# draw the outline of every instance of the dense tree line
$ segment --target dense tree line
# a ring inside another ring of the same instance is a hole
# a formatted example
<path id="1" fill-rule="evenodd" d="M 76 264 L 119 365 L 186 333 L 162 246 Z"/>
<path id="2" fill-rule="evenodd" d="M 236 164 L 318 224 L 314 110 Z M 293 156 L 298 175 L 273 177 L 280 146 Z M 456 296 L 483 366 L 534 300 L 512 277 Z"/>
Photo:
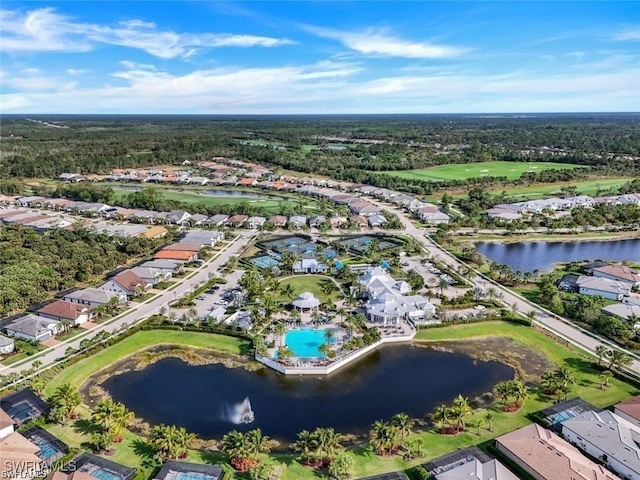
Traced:
<path id="1" fill-rule="evenodd" d="M 70 230 L 52 230 L 45 234 L 38 233 L 35 229 L 19 225 L 5 226 L 0 225 L 0 315 L 15 313 L 33 304 L 46 300 L 59 291 L 63 291 L 79 284 L 96 280 L 107 272 L 125 264 L 131 257 L 149 255 L 159 244 L 160 240 L 141 238 L 120 238 L 116 240 L 104 235 L 96 234 L 81 228 Z"/>
<path id="2" fill-rule="evenodd" d="M 420 168 L 443 164 L 467 163 L 495 160 L 524 161 L 553 160 L 611 169 L 615 166 L 617 171 L 639 168 L 622 155 L 640 155 L 640 135 L 634 115 L 579 117 L 486 118 L 457 116 L 408 116 L 303 117 L 129 117 L 108 116 L 92 117 L 45 117 L 48 122 L 63 124 L 69 128 L 52 128 L 29 122 L 25 117 L 9 116 L 3 119 L 2 154 L 0 177 L 50 177 L 66 171 L 77 173 L 105 173 L 114 168 L 142 167 L 167 163 L 207 160 L 216 155 L 229 156 L 301 171 L 311 171 L 355 181 L 356 172 Z M 343 150 L 303 149 L 304 145 L 322 147 L 327 144 L 327 136 L 343 137 L 348 148 Z M 254 139 L 282 143 L 283 147 L 259 146 L 242 143 Z M 359 137 L 384 142 L 364 145 L 350 141 Z M 535 175 L 526 181 L 537 181 Z"/>

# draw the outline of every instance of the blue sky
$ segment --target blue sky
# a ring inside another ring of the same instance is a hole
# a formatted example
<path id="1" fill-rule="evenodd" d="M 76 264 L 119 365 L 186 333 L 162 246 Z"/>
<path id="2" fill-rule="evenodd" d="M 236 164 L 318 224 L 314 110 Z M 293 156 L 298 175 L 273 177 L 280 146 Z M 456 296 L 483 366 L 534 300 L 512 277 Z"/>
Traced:
<path id="1" fill-rule="evenodd" d="M 640 2 L 497 2 L 269 1 L 241 2 L 102 1 L 18 2 L 4 0 L 0 7 L 0 113 L 210 113 L 214 114 L 353 113 L 447 113 L 640 111 Z"/>

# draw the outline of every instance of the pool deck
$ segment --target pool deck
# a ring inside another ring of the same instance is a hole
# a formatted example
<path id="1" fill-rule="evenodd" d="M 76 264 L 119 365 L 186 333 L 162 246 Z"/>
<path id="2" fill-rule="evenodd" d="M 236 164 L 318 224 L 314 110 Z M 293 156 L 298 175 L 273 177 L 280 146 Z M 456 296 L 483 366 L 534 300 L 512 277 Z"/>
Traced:
<path id="1" fill-rule="evenodd" d="M 332 373 L 360 358 L 366 355 L 382 345 L 387 344 L 411 342 L 416 334 L 416 329 L 408 322 L 403 322 L 404 324 L 400 327 L 384 326 L 378 326 L 381 334 L 381 339 L 377 342 L 366 347 L 349 352 L 345 354 L 338 352 L 337 356 L 333 359 L 323 358 L 294 358 L 284 363 L 278 362 L 272 358 L 255 355 L 256 360 L 273 369 L 285 375 L 327 375 Z M 330 323 L 318 329 L 333 328 L 341 328 L 334 324 Z M 309 328 L 312 326 L 303 324 L 301 328 Z"/>

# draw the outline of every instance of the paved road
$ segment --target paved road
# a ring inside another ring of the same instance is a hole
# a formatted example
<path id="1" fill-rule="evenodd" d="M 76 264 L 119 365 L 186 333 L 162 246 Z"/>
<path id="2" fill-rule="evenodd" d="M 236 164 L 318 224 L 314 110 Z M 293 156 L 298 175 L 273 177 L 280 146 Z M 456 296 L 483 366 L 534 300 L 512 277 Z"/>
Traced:
<path id="1" fill-rule="evenodd" d="M 475 274 L 467 279 L 472 283 L 484 289 L 492 287 L 499 291 L 503 296 L 501 300 L 509 307 L 514 307 L 525 316 L 531 311 L 535 312 L 537 323 L 554 333 L 564 338 L 587 352 L 594 353 L 597 346 L 601 345 L 622 350 L 631 355 L 635 359 L 628 369 L 633 373 L 640 376 L 640 357 L 622 348 L 603 338 L 577 327 L 568 320 L 564 319 L 541 307 L 532 305 L 525 298 L 474 270 Z M 431 256 L 455 270 L 462 265 L 469 267 L 448 252 L 437 245 L 426 236 L 424 228 L 417 228 L 404 211 L 372 198 L 367 199 L 382 208 L 397 214 L 405 227 L 405 233 L 411 236 L 425 247 Z"/>
<path id="2" fill-rule="evenodd" d="M 158 313 L 160 308 L 198 287 L 202 282 L 206 282 L 211 274 L 216 274 L 230 256 L 240 251 L 251 239 L 251 235 L 240 235 L 210 260 L 198 268 L 192 276 L 181 279 L 179 285 L 172 290 L 165 290 L 157 297 L 147 303 L 141 304 L 121 316 L 116 320 L 109 323 L 99 324 L 87 333 L 60 343 L 35 359 L 21 364 L 0 369 L 0 374 L 7 374 L 24 370 L 31 368 L 33 361 L 38 360 L 42 362 L 44 367 L 55 362 L 57 358 L 64 356 L 65 350 L 70 347 L 77 348 L 82 340 L 93 337 L 102 331 L 112 332 L 125 324 L 131 326 L 152 315 Z"/>

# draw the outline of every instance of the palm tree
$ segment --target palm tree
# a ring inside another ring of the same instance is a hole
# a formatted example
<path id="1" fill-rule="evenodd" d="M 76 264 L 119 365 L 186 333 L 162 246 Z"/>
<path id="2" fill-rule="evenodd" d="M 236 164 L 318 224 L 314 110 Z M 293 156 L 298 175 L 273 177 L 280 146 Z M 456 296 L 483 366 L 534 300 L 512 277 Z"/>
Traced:
<path id="1" fill-rule="evenodd" d="M 606 346 L 602 345 L 598 345 L 595 350 L 595 352 L 598 357 L 598 366 L 601 366 L 603 358 L 606 357 L 609 351 Z"/>
<path id="2" fill-rule="evenodd" d="M 122 430 L 130 426 L 135 418 L 135 414 L 131 411 L 127 409 L 125 405 L 121 403 L 117 403 L 112 420 L 112 426 L 113 432 L 115 436 L 116 442 L 122 441 Z"/>
<path id="3" fill-rule="evenodd" d="M 536 311 L 532 310 L 528 312 L 527 312 L 526 316 L 529 321 L 533 322 L 536 320 L 537 316 L 537 315 Z"/>
<path id="4" fill-rule="evenodd" d="M 493 412 L 489 411 L 485 414 L 485 417 L 484 417 L 487 423 L 489 431 L 493 431 L 493 422 L 495 418 L 495 414 Z"/>
<path id="5" fill-rule="evenodd" d="M 522 381 L 518 380 L 511 380 L 511 390 L 512 394 L 515 398 L 516 405 L 519 407 L 522 406 L 523 402 L 528 396 L 528 389 Z"/>
<path id="6" fill-rule="evenodd" d="M 461 431 L 465 430 L 465 418 L 473 414 L 473 410 L 468 403 L 468 399 L 461 396 L 463 395 L 458 395 L 454 400 L 452 410 L 453 415 L 456 420 L 458 430 Z"/>
<path id="7" fill-rule="evenodd" d="M 476 424 L 477 430 L 477 435 L 480 436 L 481 434 L 481 429 L 486 425 L 486 421 L 485 417 L 481 417 L 477 420 Z"/>
<path id="8" fill-rule="evenodd" d="M 600 388 L 604 390 L 606 387 L 610 387 L 610 380 L 613 376 L 612 372 L 608 370 L 606 370 L 599 376 L 600 380 Z"/>
<path id="9" fill-rule="evenodd" d="M 260 429 L 255 429 L 250 431 L 245 434 L 248 443 L 249 453 L 253 456 L 250 458 L 255 458 L 261 454 L 266 454 L 270 452 L 271 448 L 271 442 L 269 437 L 264 435 Z"/>
<path id="10" fill-rule="evenodd" d="M 94 445 L 96 453 L 102 450 L 109 450 L 115 441 L 114 433 L 108 430 L 94 432 L 91 436 L 91 443 Z"/>
<path id="11" fill-rule="evenodd" d="M 449 287 L 449 283 L 444 279 L 443 280 L 442 278 L 438 280 L 437 287 L 438 287 L 440 291 L 440 295 L 442 296 L 445 289 Z"/>
<path id="12" fill-rule="evenodd" d="M 229 455 L 232 466 L 239 471 L 247 471 L 253 464 L 249 461 L 251 458 L 251 450 L 246 434 L 234 430 L 224 435 L 222 441 L 221 450 Z"/>
<path id="13" fill-rule="evenodd" d="M 92 423 L 101 429 L 101 431 L 112 431 L 116 414 L 116 409 L 118 408 L 118 404 L 111 398 L 105 398 L 98 403 L 95 408 L 92 415 Z"/>
<path id="14" fill-rule="evenodd" d="M 402 412 L 395 415 L 391 418 L 391 423 L 397 427 L 399 431 L 401 440 L 403 440 L 410 435 L 414 424 L 414 422 L 406 413 L 402 413 Z"/>
<path id="15" fill-rule="evenodd" d="M 343 307 L 339 307 L 336 311 L 340 318 L 340 320 L 341 324 L 344 320 L 344 316 L 347 315 L 347 310 Z"/>
<path id="16" fill-rule="evenodd" d="M 386 422 L 380 420 L 375 422 L 373 424 L 369 434 L 369 442 L 375 450 L 378 455 L 387 455 L 392 453 L 397 448 L 397 444 L 399 433 L 398 428 Z"/>
<path id="17" fill-rule="evenodd" d="M 68 383 L 59 386 L 54 393 L 50 403 L 55 407 L 61 410 L 63 418 L 74 418 L 76 415 L 76 409 L 82 402 L 82 398 L 79 392 Z"/>
<path id="18" fill-rule="evenodd" d="M 294 299 L 295 297 L 295 290 L 291 284 L 285 284 L 281 286 L 281 293 L 284 297 L 290 301 Z"/>
<path id="19" fill-rule="evenodd" d="M 280 342 L 280 345 L 283 346 L 284 344 L 284 337 L 287 332 L 287 328 L 285 324 L 282 322 L 277 322 L 274 327 L 274 333 L 278 338 Z"/>
<path id="20" fill-rule="evenodd" d="M 323 337 L 327 344 L 330 344 L 335 337 L 335 330 L 328 328 L 330 329 L 325 329 Z"/>
<path id="21" fill-rule="evenodd" d="M 42 377 L 38 376 L 37 376 L 32 379 L 30 387 L 36 395 L 42 397 L 43 392 L 46 385 L 45 381 Z"/>
<path id="22" fill-rule="evenodd" d="M 187 431 L 184 427 L 179 427 L 175 432 L 176 452 L 176 458 L 187 458 L 189 450 L 193 445 L 197 438 L 195 434 Z"/>
<path id="23" fill-rule="evenodd" d="M 432 420 L 435 422 L 438 430 L 442 431 L 449 422 L 451 414 L 451 409 L 447 405 L 443 404 L 434 409 L 433 413 L 431 415 Z"/>
<path id="24" fill-rule="evenodd" d="M 576 379 L 572 371 L 569 367 L 565 365 L 560 367 L 553 372 L 554 376 L 556 380 L 556 384 L 566 390 L 570 389 L 570 385 L 574 384 L 576 383 Z"/>
<path id="25" fill-rule="evenodd" d="M 318 351 L 326 356 L 326 357 L 331 358 L 335 356 L 335 352 L 331 346 L 331 345 L 327 343 L 323 343 L 318 347 Z"/>
<path id="26" fill-rule="evenodd" d="M 512 391 L 510 383 L 505 381 L 503 381 L 496 384 L 495 389 L 496 394 L 499 396 L 504 406 L 506 406 L 510 397 L 511 397 Z"/>
<path id="27" fill-rule="evenodd" d="M 498 292 L 496 288 L 492 287 L 491 287 L 487 289 L 486 293 L 487 299 L 491 302 L 497 298 Z"/>
<path id="28" fill-rule="evenodd" d="M 301 460 L 303 464 L 309 464 L 312 456 L 312 452 L 316 451 L 317 447 L 316 436 L 307 430 L 304 430 L 298 434 L 298 438 L 293 446 L 296 451 L 300 452 Z"/>
<path id="29" fill-rule="evenodd" d="M 325 465 L 330 464 L 337 453 L 344 450 L 342 443 L 343 437 L 332 428 L 317 428 L 314 434 L 317 449 L 316 453 L 322 460 Z"/>
<path id="30" fill-rule="evenodd" d="M 618 368 L 617 369 L 621 370 L 630 365 L 633 361 L 632 357 L 625 353 L 619 350 L 612 350 L 609 355 L 609 360 L 610 364 L 608 368 L 610 370 Z"/>
<path id="31" fill-rule="evenodd" d="M 176 426 L 168 426 L 161 424 L 154 427 L 149 438 L 149 445 L 154 451 L 154 457 L 162 464 L 167 459 L 177 458 L 178 445 L 177 430 Z"/>

